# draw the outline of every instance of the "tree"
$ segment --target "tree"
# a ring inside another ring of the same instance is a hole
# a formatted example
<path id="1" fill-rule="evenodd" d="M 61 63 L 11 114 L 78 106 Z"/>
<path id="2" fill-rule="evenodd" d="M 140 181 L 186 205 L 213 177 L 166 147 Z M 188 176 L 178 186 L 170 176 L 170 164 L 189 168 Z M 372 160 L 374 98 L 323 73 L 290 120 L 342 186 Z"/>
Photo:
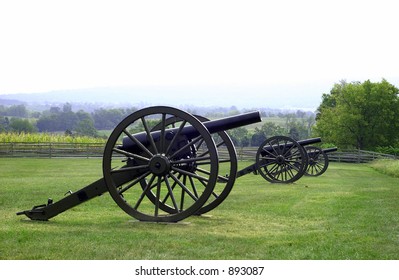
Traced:
<path id="1" fill-rule="evenodd" d="M 285 135 L 287 134 L 284 128 L 281 127 L 272 122 L 266 122 L 261 126 L 261 128 L 255 127 L 255 131 L 252 135 L 251 140 L 251 146 L 259 146 L 268 138 L 279 135 Z"/>
<path id="2" fill-rule="evenodd" d="M 63 130 L 59 127 L 57 116 L 53 114 L 49 115 L 43 114 L 37 121 L 36 125 L 40 133 L 41 132 L 50 132 Z"/>
<path id="3" fill-rule="evenodd" d="M 8 118 L 9 117 L 0 117 L 0 132 L 8 131 L 9 130 L 9 126 L 10 122 Z"/>
<path id="4" fill-rule="evenodd" d="M 232 129 L 228 131 L 228 133 L 230 137 L 234 144 L 234 145 L 242 147 L 246 146 L 249 144 L 249 140 L 248 131 L 245 127 L 237 127 L 239 128 Z"/>
<path id="5" fill-rule="evenodd" d="M 95 110 L 95 111 L 92 115 L 96 129 L 112 129 L 126 116 L 126 112 L 122 109 L 106 109 L 100 108 L 102 109 Z"/>
<path id="6" fill-rule="evenodd" d="M 255 131 L 252 135 L 251 140 L 251 146 L 259 146 L 265 141 L 266 137 L 263 131 L 259 129 L 256 126 Z"/>
<path id="7" fill-rule="evenodd" d="M 99 136 L 98 135 L 98 133 L 94 126 L 92 119 L 86 119 L 79 121 L 77 125 L 76 126 L 76 132 L 80 135 L 95 137 Z"/>
<path id="8" fill-rule="evenodd" d="M 88 120 L 88 121 L 93 123 L 93 120 L 90 114 L 80 109 L 77 113 L 73 113 L 71 104 L 67 103 L 63 105 L 62 111 L 59 107 L 51 107 L 49 111 L 44 111 L 40 116 L 38 120 L 36 125 L 39 131 L 42 132 L 46 131 L 49 132 L 64 131 L 68 131 L 66 130 L 72 131 L 78 126 L 80 122 Z"/>
<path id="9" fill-rule="evenodd" d="M 36 131 L 36 130 L 35 126 L 30 123 L 27 119 L 13 118 L 10 121 L 9 125 L 9 129 L 14 132 L 18 132 L 19 133 L 24 132 L 31 133 Z"/>
<path id="10" fill-rule="evenodd" d="M 286 133 L 284 129 L 278 125 L 272 122 L 266 122 L 262 125 L 261 130 L 265 136 L 265 138 L 269 138 L 273 136 L 280 135 L 285 135 Z"/>
<path id="11" fill-rule="evenodd" d="M 24 118 L 28 117 L 28 112 L 25 106 L 23 105 L 12 105 L 14 106 L 10 106 L 7 111 L 8 116 L 12 116 L 17 117 Z"/>
<path id="12" fill-rule="evenodd" d="M 394 86 L 383 79 L 380 83 L 373 83 L 368 80 L 362 83 L 358 82 L 348 83 L 342 80 L 339 84 L 335 84 L 329 94 L 323 94 L 321 103 L 318 109 L 315 131 L 325 142 L 333 143 L 341 147 L 354 147 L 360 149 L 368 149 L 373 150 L 379 146 L 391 146 L 398 143 L 399 137 L 399 90 Z"/>

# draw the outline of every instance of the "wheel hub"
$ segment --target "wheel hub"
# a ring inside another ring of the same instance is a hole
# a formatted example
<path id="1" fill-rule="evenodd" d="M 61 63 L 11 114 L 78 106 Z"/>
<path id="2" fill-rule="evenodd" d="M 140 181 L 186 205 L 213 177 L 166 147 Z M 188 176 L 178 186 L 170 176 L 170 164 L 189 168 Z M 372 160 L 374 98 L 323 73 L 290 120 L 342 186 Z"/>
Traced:
<path id="1" fill-rule="evenodd" d="M 154 156 L 153 156 L 150 161 L 149 166 L 150 171 L 154 174 L 160 176 L 168 174 L 171 168 L 170 162 L 168 158 L 164 155 L 162 154 L 158 154 Z"/>
<path id="2" fill-rule="evenodd" d="M 285 157 L 281 155 L 280 155 L 276 157 L 276 163 L 280 165 L 284 164 L 285 162 Z"/>

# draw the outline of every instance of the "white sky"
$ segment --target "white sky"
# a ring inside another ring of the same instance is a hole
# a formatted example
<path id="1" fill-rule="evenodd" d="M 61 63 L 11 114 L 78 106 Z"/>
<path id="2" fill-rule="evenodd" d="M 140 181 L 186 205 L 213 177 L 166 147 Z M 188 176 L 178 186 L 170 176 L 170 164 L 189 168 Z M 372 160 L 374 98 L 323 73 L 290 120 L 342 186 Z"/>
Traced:
<path id="1" fill-rule="evenodd" d="M 112 86 L 186 86 L 255 86 L 325 83 L 328 90 L 335 83 L 342 79 L 349 81 L 370 79 L 380 81 L 382 77 L 395 84 L 399 79 L 399 21 L 397 1 L 354 1 L 350 0 L 316 1 L 307 0 L 289 1 L 233 1 L 204 0 L 198 1 L 118 1 L 97 1 L 72 0 L 62 1 L 0 0 L 0 94 Z"/>

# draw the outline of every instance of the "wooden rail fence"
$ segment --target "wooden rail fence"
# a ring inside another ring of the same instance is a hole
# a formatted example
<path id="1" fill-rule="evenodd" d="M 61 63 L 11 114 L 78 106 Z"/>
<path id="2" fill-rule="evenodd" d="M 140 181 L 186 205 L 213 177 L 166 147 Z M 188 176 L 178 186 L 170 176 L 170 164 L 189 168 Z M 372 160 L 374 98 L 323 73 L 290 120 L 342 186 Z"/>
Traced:
<path id="1" fill-rule="evenodd" d="M 0 143 L 0 157 L 42 157 L 46 158 L 61 157 L 102 157 L 105 144 L 89 143 L 32 143 L 17 142 L 13 143 Z"/>
<path id="2" fill-rule="evenodd" d="M 343 151 L 338 151 L 330 153 L 328 153 L 328 157 L 330 161 L 335 162 L 340 162 L 359 163 L 363 163 L 370 162 L 377 159 L 398 159 L 398 157 L 394 155 L 380 153 L 362 150 L 341 150 Z"/>
<path id="3" fill-rule="evenodd" d="M 67 157 L 102 157 L 105 144 L 91 143 L 35 143 L 16 142 L 12 143 L 0 143 L 0 157 L 37 157 L 44 158 Z M 396 156 L 361 150 L 341 150 L 327 154 L 330 160 L 330 161 L 337 162 L 362 163 L 369 162 L 376 159 L 386 158 L 395 159 L 399 158 Z M 236 149 L 238 160 L 246 160 L 255 162 L 256 154 L 259 147 L 236 147 Z M 228 152 L 223 150 L 219 152 L 221 158 L 228 156 Z"/>

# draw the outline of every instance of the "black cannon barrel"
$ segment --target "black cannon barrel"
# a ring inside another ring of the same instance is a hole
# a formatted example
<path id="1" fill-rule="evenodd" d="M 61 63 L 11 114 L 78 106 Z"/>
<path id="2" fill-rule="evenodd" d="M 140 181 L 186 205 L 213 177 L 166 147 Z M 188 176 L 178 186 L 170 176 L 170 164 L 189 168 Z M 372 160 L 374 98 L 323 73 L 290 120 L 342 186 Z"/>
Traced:
<path id="1" fill-rule="evenodd" d="M 321 138 L 319 137 L 315 137 L 317 138 L 311 138 L 303 140 L 300 140 L 296 142 L 302 146 L 310 145 L 312 144 L 319 143 L 321 142 Z"/>
<path id="2" fill-rule="evenodd" d="M 259 122 L 261 122 L 261 120 L 260 113 L 257 111 L 253 111 L 255 112 L 251 112 L 233 116 L 223 118 L 215 120 L 209 121 L 203 123 L 207 128 L 211 134 L 214 133 L 221 131 L 232 129 L 240 127 Z"/>
<path id="3" fill-rule="evenodd" d="M 257 110 L 253 112 L 251 112 L 209 121 L 203 122 L 204 125 L 208 130 L 211 134 L 227 130 L 232 129 L 262 121 L 261 120 L 260 114 Z M 187 126 L 182 129 L 181 134 L 186 136 L 188 139 L 192 139 L 200 135 L 196 128 L 192 126 Z M 138 146 L 127 136 L 123 138 L 123 144 L 120 148 L 126 151 L 130 151 L 134 150 Z M 133 137 L 137 139 L 140 143 L 146 146 L 149 142 L 148 135 L 144 132 L 141 133 L 133 134 Z M 165 132 L 166 137 L 172 138 L 171 135 L 173 135 L 177 132 L 179 128 L 174 128 L 172 129 L 167 129 Z M 151 132 L 151 137 L 156 141 L 160 137 L 161 133 L 160 131 Z"/>
<path id="4" fill-rule="evenodd" d="M 332 147 L 334 148 L 329 148 L 321 150 L 325 153 L 328 153 L 337 151 L 338 150 L 337 147 Z"/>

